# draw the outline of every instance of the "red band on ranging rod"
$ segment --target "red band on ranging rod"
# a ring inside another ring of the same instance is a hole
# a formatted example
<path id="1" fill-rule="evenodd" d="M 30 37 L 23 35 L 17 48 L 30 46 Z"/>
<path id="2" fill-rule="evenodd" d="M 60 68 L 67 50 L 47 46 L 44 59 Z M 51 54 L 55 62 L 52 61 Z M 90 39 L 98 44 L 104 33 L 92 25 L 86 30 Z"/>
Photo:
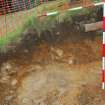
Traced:
<path id="1" fill-rule="evenodd" d="M 105 57 L 105 44 L 103 44 L 102 47 L 102 57 Z"/>
<path id="2" fill-rule="evenodd" d="M 103 17 L 103 31 L 105 31 L 105 17 Z"/>
<path id="3" fill-rule="evenodd" d="M 105 70 L 102 70 L 102 82 L 105 82 Z"/>

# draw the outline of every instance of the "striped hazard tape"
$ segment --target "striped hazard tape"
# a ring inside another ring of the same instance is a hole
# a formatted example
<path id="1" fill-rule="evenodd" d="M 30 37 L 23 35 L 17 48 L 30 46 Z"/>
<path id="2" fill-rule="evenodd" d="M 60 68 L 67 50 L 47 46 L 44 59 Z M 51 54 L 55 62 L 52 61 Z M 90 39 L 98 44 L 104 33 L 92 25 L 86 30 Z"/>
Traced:
<path id="1" fill-rule="evenodd" d="M 38 17 L 47 16 L 51 16 L 56 15 L 62 12 L 60 11 L 55 11 L 53 12 L 45 12 L 41 14 L 38 13 L 37 17 L 38 15 Z M 87 7 L 88 6 L 80 6 L 78 7 L 70 8 L 65 11 L 73 11 L 80 10 Z M 89 5 L 89 7 L 92 6 L 99 6 L 104 4 L 104 2 L 97 2 L 99 3 L 94 3 L 91 5 Z"/>

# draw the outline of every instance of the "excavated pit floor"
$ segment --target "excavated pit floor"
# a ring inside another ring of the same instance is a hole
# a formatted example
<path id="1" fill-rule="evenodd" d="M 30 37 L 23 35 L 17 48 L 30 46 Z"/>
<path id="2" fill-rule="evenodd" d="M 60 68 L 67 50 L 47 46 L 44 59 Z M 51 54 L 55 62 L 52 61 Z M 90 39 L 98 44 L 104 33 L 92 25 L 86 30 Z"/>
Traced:
<path id="1" fill-rule="evenodd" d="M 104 94 L 102 94 L 99 83 L 99 70 L 100 68 L 98 63 L 96 62 L 84 66 L 78 67 L 71 67 L 65 64 L 54 63 L 52 64 L 47 65 L 44 67 L 40 68 L 40 70 L 34 70 L 23 79 L 21 85 L 18 89 L 17 94 L 18 92 L 18 104 L 21 105 L 104 105 L 105 101 L 102 99 L 104 96 Z M 95 69 L 95 73 L 94 71 Z M 85 96 L 86 95 L 88 96 Z"/>

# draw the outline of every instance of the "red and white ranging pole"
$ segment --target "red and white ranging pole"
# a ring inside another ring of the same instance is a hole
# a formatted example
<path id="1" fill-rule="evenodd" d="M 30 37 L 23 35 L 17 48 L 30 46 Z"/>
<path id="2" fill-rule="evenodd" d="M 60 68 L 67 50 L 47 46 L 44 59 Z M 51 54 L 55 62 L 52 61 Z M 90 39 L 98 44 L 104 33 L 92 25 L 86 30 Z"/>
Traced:
<path id="1" fill-rule="evenodd" d="M 102 49 L 102 89 L 105 89 L 105 0 L 103 0 L 103 36 Z"/>

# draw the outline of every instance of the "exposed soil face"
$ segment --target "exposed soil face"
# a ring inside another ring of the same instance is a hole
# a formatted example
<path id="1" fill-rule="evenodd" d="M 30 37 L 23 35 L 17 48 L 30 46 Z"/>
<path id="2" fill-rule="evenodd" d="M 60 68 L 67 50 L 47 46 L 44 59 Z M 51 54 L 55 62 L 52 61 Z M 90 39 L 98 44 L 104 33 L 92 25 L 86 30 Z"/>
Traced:
<path id="1" fill-rule="evenodd" d="M 53 31 L 46 31 L 42 32 L 43 37 L 39 41 L 39 39 L 36 35 L 36 30 L 32 29 L 28 34 L 27 32 L 25 37 L 22 41 L 12 52 L 8 52 L 8 54 L 1 54 L 0 65 L 0 105 L 104 105 L 105 103 L 105 92 L 101 90 L 100 74 L 101 66 L 101 54 L 100 56 L 101 48 L 101 38 L 98 34 L 97 32 L 92 32 L 86 33 L 78 31 L 76 27 L 69 25 L 72 23 L 66 22 L 67 23 L 62 23 L 56 26 L 58 27 L 51 30 Z"/>
<path id="2" fill-rule="evenodd" d="M 10 59 L 1 64 L 1 77 L 0 94 L 1 92 L 0 98 L 1 103 L 0 105 L 3 105 L 3 103 L 10 103 L 10 105 L 47 105 L 81 105 L 104 105 L 105 101 L 104 97 L 104 93 L 101 89 L 100 82 L 101 58 L 100 54 L 101 42 L 101 37 L 94 33 L 92 37 L 92 35 L 87 36 L 89 33 L 85 34 L 81 34 L 81 36 L 78 35 L 80 34 L 75 35 L 75 38 L 72 38 L 71 35 L 66 38 L 62 41 L 58 43 L 52 44 L 53 45 L 43 42 L 43 43 L 36 46 L 33 50 L 34 51 L 27 51 L 21 55 L 16 55 Z M 77 40 L 79 38 L 82 40 Z"/>

